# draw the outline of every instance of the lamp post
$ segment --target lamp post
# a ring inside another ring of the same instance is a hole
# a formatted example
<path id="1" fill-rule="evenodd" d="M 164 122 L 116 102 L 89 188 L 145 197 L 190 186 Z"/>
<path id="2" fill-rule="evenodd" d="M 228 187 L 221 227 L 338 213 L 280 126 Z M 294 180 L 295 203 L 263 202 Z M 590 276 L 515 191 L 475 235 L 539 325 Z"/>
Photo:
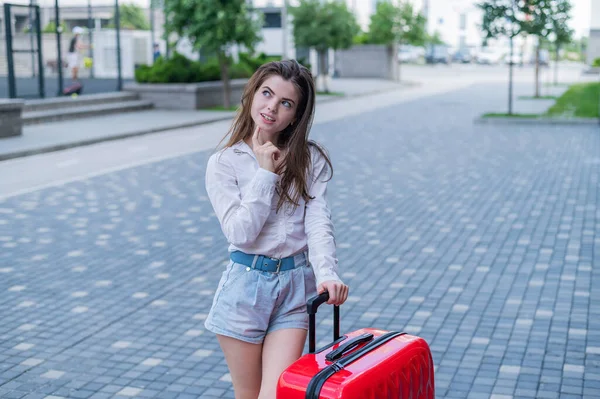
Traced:
<path id="1" fill-rule="evenodd" d="M 154 4 L 155 0 L 150 0 L 150 16 L 149 14 L 150 20 L 151 40 L 152 58 L 154 64 L 154 57 L 155 49 L 154 51 L 155 37 L 155 31 L 154 10 Z"/>
<path id="2" fill-rule="evenodd" d="M 58 1 L 59 0 L 55 0 L 55 14 L 56 28 L 57 50 L 57 59 L 58 81 L 58 96 L 62 95 L 63 89 L 62 57 L 61 50 L 61 37 L 62 27 L 60 23 L 60 15 Z"/>
<path id="3" fill-rule="evenodd" d="M 89 52 L 89 56 L 93 61 L 93 45 L 92 47 L 93 41 L 93 20 L 92 11 L 91 0 L 88 0 L 88 30 Z M 92 63 L 92 66 L 90 70 L 90 77 L 93 78 L 94 76 L 94 63 Z"/>
<path id="4" fill-rule="evenodd" d="M 513 64 L 514 42 L 514 25 L 516 16 L 515 15 L 514 0 L 511 0 L 511 13 L 510 18 L 507 18 L 509 22 L 510 26 L 509 39 L 510 46 L 509 61 L 509 74 L 508 113 L 511 116 L 513 112 L 513 70 L 514 62 Z"/>
<path id="5" fill-rule="evenodd" d="M 35 0 L 30 0 L 28 13 L 29 25 L 30 44 L 31 54 L 32 77 L 35 77 L 35 63 L 34 42 L 34 37 L 35 31 L 34 33 L 33 16 L 33 8 L 35 4 Z"/>
<path id="6" fill-rule="evenodd" d="M 120 19 L 119 4 L 119 0 L 115 0 L 115 19 L 116 35 L 117 55 L 116 53 L 117 59 L 117 91 L 121 91 L 123 83 L 122 81 L 121 62 L 121 52 L 120 29 Z"/>

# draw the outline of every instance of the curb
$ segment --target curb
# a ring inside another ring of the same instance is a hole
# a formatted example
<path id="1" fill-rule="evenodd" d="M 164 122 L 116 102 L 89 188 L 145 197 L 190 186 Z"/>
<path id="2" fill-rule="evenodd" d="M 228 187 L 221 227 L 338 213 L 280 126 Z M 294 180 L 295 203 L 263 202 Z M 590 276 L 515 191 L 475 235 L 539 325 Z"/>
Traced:
<path id="1" fill-rule="evenodd" d="M 82 146 L 90 145 L 105 142 L 118 140 L 132 137 L 178 129 L 192 127 L 227 120 L 233 117 L 230 115 L 223 115 L 225 116 L 212 118 L 207 120 L 184 123 L 163 127 L 145 129 L 111 136 L 99 137 L 91 139 L 83 139 L 79 141 L 60 144 L 28 150 L 24 150 L 6 154 L 0 154 L 0 161 L 2 161 L 46 153 L 72 148 Z"/>
<path id="2" fill-rule="evenodd" d="M 0 161 L 2 161 L 24 157 L 63 150 L 71 148 L 128 138 L 183 128 L 187 128 L 231 119 L 235 116 L 230 114 L 201 121 L 184 123 L 163 127 L 146 129 L 103 137 L 99 137 L 91 139 L 84 139 L 72 142 L 59 144 L 28 150 L 17 151 L 5 154 L 0 154 Z M 405 82 L 400 84 L 396 87 L 385 88 L 362 93 L 340 96 L 321 96 L 321 103 L 327 103 L 341 101 L 345 99 L 351 99 L 384 93 L 399 90 L 405 88 L 412 88 L 421 85 L 417 82 Z"/>
<path id="3" fill-rule="evenodd" d="M 542 118 L 544 117 L 536 118 L 522 118 L 516 117 L 512 118 L 508 117 L 479 117 L 474 120 L 474 124 L 485 125 L 500 125 L 498 126 L 507 125 L 553 125 L 558 126 L 562 125 L 579 126 L 589 126 L 596 125 L 600 126 L 600 121 L 596 118 Z"/>

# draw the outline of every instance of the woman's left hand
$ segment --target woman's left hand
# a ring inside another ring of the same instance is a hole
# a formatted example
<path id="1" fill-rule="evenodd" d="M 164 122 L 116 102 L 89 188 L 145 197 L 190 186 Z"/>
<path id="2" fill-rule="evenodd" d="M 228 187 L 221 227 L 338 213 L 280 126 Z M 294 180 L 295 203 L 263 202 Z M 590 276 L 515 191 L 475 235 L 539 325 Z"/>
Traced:
<path id="1" fill-rule="evenodd" d="M 348 297 L 349 287 L 340 281 L 334 280 L 330 280 L 324 282 L 319 285 L 318 290 L 318 295 L 326 291 L 329 293 L 329 300 L 326 302 L 329 304 L 338 305 L 338 306 L 344 303 Z"/>

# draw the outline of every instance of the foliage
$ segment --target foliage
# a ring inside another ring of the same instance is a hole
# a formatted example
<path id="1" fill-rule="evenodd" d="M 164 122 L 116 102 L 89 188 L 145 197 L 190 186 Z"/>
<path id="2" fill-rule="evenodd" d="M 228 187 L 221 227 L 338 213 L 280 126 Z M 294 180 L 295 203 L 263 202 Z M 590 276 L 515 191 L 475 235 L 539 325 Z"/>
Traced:
<path id="1" fill-rule="evenodd" d="M 133 30 L 149 30 L 150 26 L 149 22 L 142 8 L 134 4 L 120 4 L 119 7 L 119 12 L 120 28 L 124 29 Z M 114 29 L 116 25 L 115 24 L 115 15 L 113 14 L 108 27 Z"/>
<path id="2" fill-rule="evenodd" d="M 56 23 L 55 21 L 51 21 L 42 29 L 42 33 L 56 33 Z M 63 20 L 60 25 L 62 28 L 62 33 L 66 33 L 68 29 L 66 24 Z"/>
<path id="3" fill-rule="evenodd" d="M 135 72 L 135 78 L 138 83 L 193 83 L 209 81 L 217 81 L 221 79 L 220 67 L 217 59 L 214 57 L 205 62 L 195 61 L 189 59 L 183 55 L 176 52 L 168 59 L 160 57 L 156 60 L 152 66 L 144 65 L 137 68 Z M 234 79 L 249 78 L 256 70 L 261 65 L 267 62 L 280 59 L 280 57 L 267 56 L 263 53 L 253 56 L 246 53 L 239 53 L 240 62 L 234 64 L 232 59 L 227 60 L 232 64 L 229 70 L 229 78 Z"/>
<path id="4" fill-rule="evenodd" d="M 252 13 L 246 0 L 164 0 L 166 21 L 165 26 L 166 31 L 176 33 L 181 37 L 187 37 L 196 50 L 216 55 L 224 88 L 224 108 L 230 108 L 230 88 L 229 83 L 231 59 L 228 55 L 230 48 L 235 45 L 253 51 L 255 45 L 261 40 L 260 33 L 262 26 L 262 16 Z"/>
<path id="5" fill-rule="evenodd" d="M 381 2 L 377 4 L 376 12 L 371 17 L 369 31 L 370 43 L 391 45 L 398 43 L 415 45 L 417 46 L 424 45 L 426 40 L 425 19 L 420 13 L 415 13 L 412 3 L 405 2 L 395 5 L 389 2 Z"/>
<path id="6" fill-rule="evenodd" d="M 425 41 L 426 44 L 435 45 L 442 45 L 446 44 L 441 37 L 439 31 L 435 31 L 433 35 L 426 34 Z"/>
<path id="7" fill-rule="evenodd" d="M 353 40 L 353 44 L 356 45 L 371 44 L 369 34 L 361 31 L 358 34 L 354 36 Z"/>
<path id="8" fill-rule="evenodd" d="M 571 40 L 572 33 L 567 24 L 570 18 L 569 14 L 571 7 L 569 0 L 485 0 L 477 6 L 483 10 L 482 28 L 485 35 L 485 40 L 501 36 L 514 37 L 522 33 L 537 36 L 539 45 L 543 46 L 546 41 L 554 41 L 558 44 L 566 43 Z M 535 95 L 539 98 L 539 65 L 536 59 L 535 78 Z"/>
<path id="9" fill-rule="evenodd" d="M 322 53 L 330 49 L 343 49 L 351 47 L 353 43 L 353 38 L 358 34 L 360 30 L 354 14 L 349 10 L 345 2 L 322 2 L 318 0 L 301 0 L 298 6 L 289 8 L 290 13 L 293 17 L 293 32 L 295 43 L 297 47 L 311 47 Z"/>
<path id="10" fill-rule="evenodd" d="M 569 27 L 568 22 L 570 18 L 570 13 L 572 6 L 569 0 L 557 0 L 552 3 L 553 8 L 552 29 L 553 40 L 556 46 L 560 47 L 571 42 L 573 37 L 574 31 Z"/>
<path id="11" fill-rule="evenodd" d="M 593 67 L 600 67 L 600 57 L 595 59 L 594 60 L 592 64 Z"/>
<path id="12" fill-rule="evenodd" d="M 328 49 L 346 49 L 353 45 L 354 38 L 360 31 L 355 15 L 348 8 L 345 2 L 338 1 L 322 2 L 318 0 L 301 0 L 296 7 L 292 7 L 288 10 L 293 17 L 293 34 L 296 47 L 314 48 L 318 52 L 319 63 L 318 74 L 324 76 L 327 72 L 326 53 Z M 329 92 L 326 81 L 324 91 Z"/>

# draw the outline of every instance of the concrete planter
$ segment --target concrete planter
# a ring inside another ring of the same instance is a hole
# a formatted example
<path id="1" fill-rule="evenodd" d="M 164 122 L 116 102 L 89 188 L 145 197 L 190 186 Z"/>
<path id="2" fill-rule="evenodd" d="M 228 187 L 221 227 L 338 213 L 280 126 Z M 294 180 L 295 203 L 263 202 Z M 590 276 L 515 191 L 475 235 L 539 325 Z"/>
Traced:
<path id="1" fill-rule="evenodd" d="M 156 109 L 177 109 L 194 110 L 223 105 L 223 86 L 222 81 L 205 82 L 186 84 L 143 84 L 135 83 L 125 85 L 123 90 L 138 94 L 141 100 L 151 101 Z M 231 81 L 231 104 L 239 104 L 247 79 L 236 79 Z"/>
<path id="2" fill-rule="evenodd" d="M 0 99 L 0 138 L 18 136 L 22 135 L 22 125 L 23 127 L 22 113 L 24 105 L 24 100 L 16 99 Z"/>
<path id="3" fill-rule="evenodd" d="M 593 67 L 589 66 L 584 72 L 586 74 L 595 75 L 600 74 L 600 67 Z"/>
<path id="4" fill-rule="evenodd" d="M 397 55 L 392 46 L 382 45 L 358 45 L 345 50 L 339 50 L 336 52 L 335 65 L 337 76 L 341 78 L 370 78 L 385 79 L 395 81 L 399 80 Z"/>

